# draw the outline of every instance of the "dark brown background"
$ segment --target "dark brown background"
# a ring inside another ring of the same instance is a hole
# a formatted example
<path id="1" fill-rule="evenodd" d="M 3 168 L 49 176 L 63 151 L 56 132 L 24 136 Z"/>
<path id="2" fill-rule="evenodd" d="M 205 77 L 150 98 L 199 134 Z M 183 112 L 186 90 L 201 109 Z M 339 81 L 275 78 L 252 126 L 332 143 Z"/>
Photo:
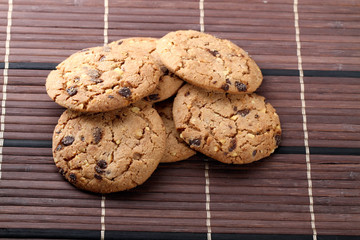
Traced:
<path id="1" fill-rule="evenodd" d="M 264 239 L 312 239 L 313 232 L 310 221 L 307 169 L 305 157 L 303 118 L 301 111 L 300 87 L 294 14 L 294 2 L 289 0 L 228 0 L 224 1 L 204 0 L 204 31 L 233 41 L 251 54 L 263 71 L 265 81 L 258 92 L 266 97 L 276 108 L 282 122 L 283 138 L 280 148 L 270 157 L 253 164 L 242 166 L 224 165 L 199 154 L 189 160 L 172 164 L 161 164 L 149 181 L 134 190 L 106 196 L 105 237 L 110 238 L 152 238 L 206 239 L 206 226 L 205 163 L 209 163 L 210 205 L 212 239 L 236 238 L 259 239 L 256 234 L 263 234 Z M 0 237 L 61 238 L 100 238 L 101 222 L 101 196 L 79 191 L 63 180 L 53 163 L 50 146 L 53 127 L 63 110 L 46 95 L 44 84 L 50 70 L 69 55 L 81 49 L 104 44 L 104 1 L 89 1 L 13 0 L 7 93 L 3 140 L 0 188 Z M 315 223 L 318 239 L 333 239 L 329 236 L 349 235 L 356 239 L 360 238 L 360 11 L 360 2 L 355 0 L 299 0 L 298 6 L 302 64 L 304 71 L 304 88 L 313 191 Z M 165 1 L 109 1 L 108 30 L 109 41 L 135 36 L 160 37 L 170 31 L 181 29 L 200 29 L 199 1 Z M 0 0 L 0 79 L 2 92 L 4 67 L 8 1 Z"/>

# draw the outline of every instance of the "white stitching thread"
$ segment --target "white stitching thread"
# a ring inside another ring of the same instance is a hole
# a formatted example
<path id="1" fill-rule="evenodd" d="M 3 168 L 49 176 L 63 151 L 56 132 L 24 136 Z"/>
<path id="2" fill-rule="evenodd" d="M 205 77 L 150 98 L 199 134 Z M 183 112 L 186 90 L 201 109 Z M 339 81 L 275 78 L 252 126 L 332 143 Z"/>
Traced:
<path id="1" fill-rule="evenodd" d="M 309 207 L 311 218 L 311 226 L 313 233 L 313 240 L 317 240 L 317 233 L 315 223 L 315 218 L 313 202 L 313 193 L 312 186 L 311 169 L 310 154 L 308 140 L 307 120 L 306 113 L 305 95 L 304 82 L 304 78 L 303 80 L 304 75 L 302 65 L 301 49 L 300 34 L 299 24 L 298 5 L 298 0 L 294 0 L 293 10 L 294 12 L 295 28 L 297 48 L 298 67 L 299 73 L 300 89 L 301 105 L 301 109 L 303 120 L 304 143 L 305 147 L 306 155 L 307 179 L 308 183 Z"/>
<path id="2" fill-rule="evenodd" d="M 2 94 L 3 96 L 1 104 L 2 112 L 1 110 L 0 125 L 0 179 L 2 179 L 2 168 L 3 154 L 2 156 L 4 140 L 5 120 L 6 108 L 5 108 L 7 96 L 8 73 L 9 65 L 10 46 L 11 34 L 12 19 L 13 5 L 13 0 L 9 0 L 8 3 L 7 23 L 6 32 L 5 53 L 4 63 L 3 78 L 3 83 Z"/>

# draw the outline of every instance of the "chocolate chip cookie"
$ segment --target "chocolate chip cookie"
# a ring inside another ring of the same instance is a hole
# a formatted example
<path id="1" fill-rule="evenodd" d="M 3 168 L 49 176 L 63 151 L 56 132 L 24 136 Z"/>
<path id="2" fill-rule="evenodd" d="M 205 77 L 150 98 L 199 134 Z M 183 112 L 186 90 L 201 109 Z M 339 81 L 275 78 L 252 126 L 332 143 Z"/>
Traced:
<path id="1" fill-rule="evenodd" d="M 208 34 L 190 30 L 182 31 L 170 32 L 158 41 L 157 50 L 161 60 L 168 69 L 184 80 L 199 87 L 218 92 L 225 92 L 233 94 L 253 93 L 260 85 L 263 79 L 261 71 L 254 61 L 248 55 L 245 51 L 228 40 L 220 39 Z"/>
<path id="2" fill-rule="evenodd" d="M 136 43 L 126 41 L 124 44 L 118 42 L 101 47 L 95 47 L 83 50 L 75 53 L 58 65 L 56 69 L 49 74 L 46 81 L 46 89 L 49 96 L 60 105 L 73 110 L 84 112 L 103 112 L 121 108 L 139 100 L 153 92 L 158 84 L 161 70 L 152 56 L 143 54 L 133 50 L 137 48 Z"/>
<path id="3" fill-rule="evenodd" d="M 194 86 L 187 84 L 180 89 L 175 97 L 173 111 L 175 126 L 180 133 L 180 137 L 194 149 L 201 152 L 206 155 L 224 163 L 244 164 L 258 160 L 270 155 L 279 144 L 281 137 L 281 130 L 279 117 L 270 103 L 266 103 L 264 97 L 254 94 L 232 95 L 224 93 L 217 93 L 209 92 Z"/>
<path id="4" fill-rule="evenodd" d="M 196 154 L 196 152 L 189 147 L 181 138 L 175 127 L 173 119 L 172 109 L 173 105 L 172 98 L 171 100 L 167 100 L 163 102 L 157 103 L 154 107 L 158 112 L 162 119 L 164 123 L 166 131 L 166 147 L 165 152 L 160 162 L 174 162 L 184 160 Z"/>
<path id="5" fill-rule="evenodd" d="M 147 180 L 156 168 L 163 155 L 165 148 L 165 128 L 159 115 L 148 103 L 139 102 L 125 108 L 104 113 L 83 113 L 67 110 L 62 114 L 54 131 L 53 140 L 53 146 L 52 150 L 55 163 L 62 175 L 71 183 L 77 187 L 85 190 L 100 193 L 108 193 L 131 189 L 141 184 Z"/>

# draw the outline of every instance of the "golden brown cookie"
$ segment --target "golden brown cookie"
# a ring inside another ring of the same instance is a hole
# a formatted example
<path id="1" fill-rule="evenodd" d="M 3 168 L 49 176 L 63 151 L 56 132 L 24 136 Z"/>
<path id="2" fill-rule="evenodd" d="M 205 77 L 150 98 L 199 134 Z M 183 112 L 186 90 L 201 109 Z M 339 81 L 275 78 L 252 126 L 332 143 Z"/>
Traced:
<path id="1" fill-rule="evenodd" d="M 125 108 L 104 113 L 83 113 L 67 110 L 62 114 L 54 131 L 53 140 L 53 155 L 56 165 L 67 180 L 77 187 L 86 190 L 99 193 L 108 193 L 131 189 L 141 184 L 147 180 L 156 168 L 165 150 L 165 129 L 161 119 L 157 112 L 148 104 L 140 102 Z"/>
<path id="2" fill-rule="evenodd" d="M 233 95 L 222 93 L 217 93 L 209 92 L 194 86 L 187 84 L 180 89 L 177 94 L 174 101 L 173 112 L 175 125 L 181 136 L 192 148 L 208 156 L 225 163 L 243 164 L 252 162 L 268 156 L 276 149 L 280 142 L 281 136 L 281 131 L 279 118 L 274 109 L 269 103 L 265 103 L 264 97 L 254 94 Z"/>
<path id="3" fill-rule="evenodd" d="M 168 100 L 163 102 L 157 103 L 154 107 L 158 112 L 162 119 L 164 123 L 166 131 L 166 147 L 165 152 L 160 162 L 164 163 L 167 162 L 174 162 L 184 160 L 196 154 L 196 152 L 189 147 L 180 137 L 176 129 L 174 124 L 172 110 L 173 104 L 172 100 Z"/>
<path id="4" fill-rule="evenodd" d="M 160 73 L 160 68 L 151 55 L 145 55 L 133 50 L 137 48 L 136 43 L 127 42 L 123 44 L 110 44 L 103 47 L 96 47 L 82 50 L 82 51 L 75 53 L 58 65 L 56 70 L 52 71 L 48 76 L 46 82 L 46 89 L 49 96 L 60 105 L 73 110 L 84 112 L 103 112 L 121 108 L 139 100 L 148 95 L 155 89 L 159 81 Z"/>
<path id="5" fill-rule="evenodd" d="M 159 83 L 156 87 L 154 91 L 149 94 L 145 99 L 146 101 L 153 102 L 157 102 L 162 101 L 174 95 L 181 86 L 183 84 L 183 80 L 182 80 L 174 74 L 168 71 L 168 69 L 164 66 L 155 50 L 156 50 L 157 38 L 129 38 L 127 39 L 123 39 L 113 43 L 111 43 L 116 45 L 117 43 L 122 42 L 122 44 L 126 44 L 136 46 L 133 50 L 137 52 L 137 54 L 141 53 L 145 55 L 151 55 L 155 59 L 156 63 L 160 66 L 161 72 Z"/>
<path id="6" fill-rule="evenodd" d="M 252 93 L 259 87 L 263 79 L 261 71 L 254 61 L 248 55 L 245 51 L 228 40 L 220 39 L 208 34 L 190 30 L 181 30 L 183 31 L 170 32 L 158 41 L 157 50 L 161 60 L 166 67 L 184 80 L 199 87 L 218 92 L 226 92 L 234 94 Z"/>

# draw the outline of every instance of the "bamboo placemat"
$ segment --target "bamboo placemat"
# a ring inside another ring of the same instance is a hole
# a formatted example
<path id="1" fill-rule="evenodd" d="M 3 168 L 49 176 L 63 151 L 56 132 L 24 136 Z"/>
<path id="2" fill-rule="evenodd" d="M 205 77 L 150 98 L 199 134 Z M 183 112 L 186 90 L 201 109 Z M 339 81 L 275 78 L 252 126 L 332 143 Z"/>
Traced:
<path id="1" fill-rule="evenodd" d="M 355 0 L 332 1 L 328 0 L 250 0 L 124 1 L 66 0 L 62 1 L 40 0 L 0 0 L 0 79 L 1 83 L 0 176 L 0 237 L 8 238 L 59 239 L 287 239 L 360 239 L 360 8 L 360 2 Z M 258 92 L 266 97 L 276 108 L 282 122 L 283 138 L 279 148 L 271 157 L 252 164 L 241 166 L 225 165 L 199 154 L 186 161 L 170 164 L 161 164 L 149 181 L 134 190 L 103 196 L 77 190 L 61 177 L 53 162 L 51 152 L 51 138 L 53 129 L 63 109 L 49 99 L 45 91 L 45 79 L 50 70 L 69 55 L 81 49 L 132 36 L 160 37 L 170 31 L 181 29 L 201 30 L 231 40 L 249 52 L 262 69 L 265 81 Z"/>

